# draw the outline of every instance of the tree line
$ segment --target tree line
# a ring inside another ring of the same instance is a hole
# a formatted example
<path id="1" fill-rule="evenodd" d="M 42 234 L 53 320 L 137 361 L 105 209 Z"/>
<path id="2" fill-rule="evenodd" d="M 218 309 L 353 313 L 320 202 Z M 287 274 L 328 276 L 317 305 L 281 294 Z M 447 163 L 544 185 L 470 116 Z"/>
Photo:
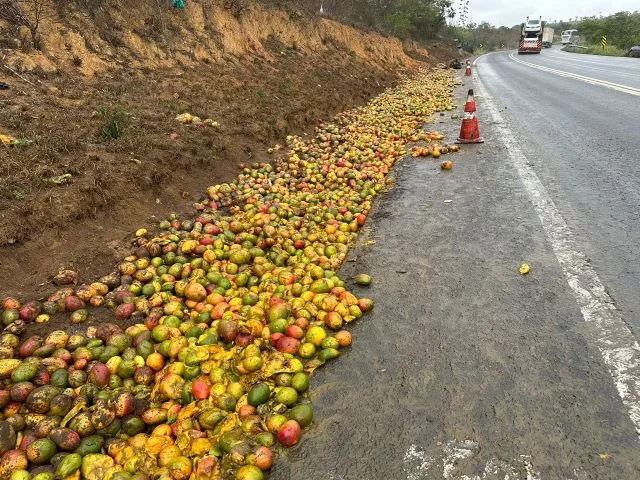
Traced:
<path id="1" fill-rule="evenodd" d="M 434 38 L 445 30 L 448 18 L 453 18 L 455 14 L 453 6 L 454 0 L 236 0 L 247 4 L 252 2 L 287 8 L 295 8 L 319 14 L 346 23 L 374 30 L 389 35 L 398 37 L 402 39 L 429 40 Z"/>
<path id="2" fill-rule="evenodd" d="M 607 37 L 607 44 L 626 50 L 633 46 L 640 45 L 640 12 L 620 12 L 604 17 L 584 17 L 579 20 L 547 22 L 549 26 L 555 29 L 555 37 L 559 38 L 561 31 L 571 29 L 577 29 L 580 38 L 584 39 L 585 43 L 594 45 L 599 44 L 603 35 Z M 479 50 L 515 49 L 519 44 L 521 25 L 496 27 L 485 22 L 479 24 L 469 23 L 463 26 L 449 27 L 449 34 L 458 40 L 464 50 L 472 53 Z"/>
<path id="3" fill-rule="evenodd" d="M 467 52 L 473 53 L 479 51 L 492 51 L 502 49 L 513 49 L 518 47 L 520 39 L 521 26 L 517 25 L 512 27 L 503 26 L 499 27 L 492 26 L 487 22 L 483 22 L 479 24 L 471 23 L 463 27 L 450 27 L 449 34 L 458 40 L 458 44 Z"/>
<path id="4" fill-rule="evenodd" d="M 608 44 L 617 47 L 621 49 L 626 50 L 633 46 L 640 45 L 640 12 L 619 12 L 602 18 L 591 17 L 582 19 L 577 25 L 579 35 L 589 44 L 599 44 L 603 35 L 607 37 Z"/>
<path id="5" fill-rule="evenodd" d="M 429 40 L 434 38 L 445 29 L 447 20 L 455 15 L 451 0 L 325 0 L 321 3 L 326 13 L 343 21 L 353 22 L 402 39 Z M 316 5 L 319 0 L 315 0 Z"/>

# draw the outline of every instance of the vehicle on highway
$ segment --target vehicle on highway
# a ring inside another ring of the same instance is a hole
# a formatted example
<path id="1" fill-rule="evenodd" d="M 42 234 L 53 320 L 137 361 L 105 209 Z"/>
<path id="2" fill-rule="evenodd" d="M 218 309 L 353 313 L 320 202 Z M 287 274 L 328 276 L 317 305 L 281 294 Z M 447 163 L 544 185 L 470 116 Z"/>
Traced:
<path id="1" fill-rule="evenodd" d="M 522 24 L 520 36 L 520 41 L 518 51 L 519 54 L 526 53 L 540 53 L 542 49 L 542 43 L 543 31 L 545 27 L 545 22 L 542 21 L 541 16 L 537 19 L 531 19 L 527 16 L 526 22 Z"/>
<path id="2" fill-rule="evenodd" d="M 630 48 L 631 49 L 627 52 L 626 56 L 636 58 L 640 58 L 640 46 L 634 46 Z"/>
<path id="3" fill-rule="evenodd" d="M 553 43 L 554 31 L 554 29 L 550 27 L 545 25 L 543 29 L 542 42 L 542 46 L 545 48 L 551 48 Z"/>
<path id="4" fill-rule="evenodd" d="M 561 41 L 562 45 L 567 45 L 573 43 L 575 43 L 575 37 L 577 37 L 578 30 L 574 29 L 572 29 L 568 30 L 562 31 L 561 36 Z"/>

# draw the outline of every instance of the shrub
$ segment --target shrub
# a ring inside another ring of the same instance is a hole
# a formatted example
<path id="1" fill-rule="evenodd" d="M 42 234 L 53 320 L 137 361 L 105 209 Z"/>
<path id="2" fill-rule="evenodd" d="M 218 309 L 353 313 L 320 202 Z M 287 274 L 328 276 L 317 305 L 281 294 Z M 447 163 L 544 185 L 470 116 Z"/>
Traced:
<path id="1" fill-rule="evenodd" d="M 132 116 L 128 113 L 120 106 L 109 108 L 102 106 L 97 109 L 98 114 L 104 118 L 106 122 L 101 128 L 100 133 L 103 138 L 108 139 L 117 139 L 121 137 L 131 122 Z"/>
<path id="2" fill-rule="evenodd" d="M 281 80 L 278 85 L 278 89 L 280 93 L 287 95 L 291 94 L 293 90 L 292 84 L 287 80 Z"/>

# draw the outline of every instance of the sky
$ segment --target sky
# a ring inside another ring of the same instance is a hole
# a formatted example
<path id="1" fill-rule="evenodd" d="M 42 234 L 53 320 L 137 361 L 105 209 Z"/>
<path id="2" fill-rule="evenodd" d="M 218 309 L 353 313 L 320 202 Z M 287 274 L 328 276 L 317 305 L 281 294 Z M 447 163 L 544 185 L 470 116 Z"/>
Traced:
<path id="1" fill-rule="evenodd" d="M 518 0 L 470 0 L 469 7 L 471 20 L 478 24 L 485 21 L 495 26 L 511 26 L 522 23 L 528 15 L 535 17 L 542 15 L 543 20 L 549 21 L 558 20 L 566 20 L 577 17 L 607 15 L 622 11 L 631 11 L 640 10 L 640 0 L 538 0 L 534 1 Z M 454 2 L 456 9 L 462 0 L 458 0 Z"/>

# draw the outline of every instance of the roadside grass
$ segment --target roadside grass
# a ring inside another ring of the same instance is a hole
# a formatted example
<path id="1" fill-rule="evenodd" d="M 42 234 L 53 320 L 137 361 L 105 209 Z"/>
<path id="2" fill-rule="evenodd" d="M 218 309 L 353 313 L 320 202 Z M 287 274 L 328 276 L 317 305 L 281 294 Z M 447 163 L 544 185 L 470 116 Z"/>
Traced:
<path id="1" fill-rule="evenodd" d="M 117 140 L 122 136 L 132 120 L 132 115 L 128 113 L 120 106 L 113 108 L 108 108 L 104 106 L 100 106 L 96 112 L 105 119 L 106 123 L 101 127 L 100 132 L 101 136 L 105 139 L 112 139 Z"/>
<path id="2" fill-rule="evenodd" d="M 625 56 L 626 51 L 613 46 L 608 45 L 603 49 L 601 45 L 588 45 L 586 46 L 567 46 L 561 49 L 563 50 L 572 53 L 589 54 L 593 55 L 612 56 Z"/>

